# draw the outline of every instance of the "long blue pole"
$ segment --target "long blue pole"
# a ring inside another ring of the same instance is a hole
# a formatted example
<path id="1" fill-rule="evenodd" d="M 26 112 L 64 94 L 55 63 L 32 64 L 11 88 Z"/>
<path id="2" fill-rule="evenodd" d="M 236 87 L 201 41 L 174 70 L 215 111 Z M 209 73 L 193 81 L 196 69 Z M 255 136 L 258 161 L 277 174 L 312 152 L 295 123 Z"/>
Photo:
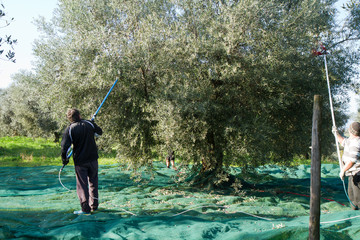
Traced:
<path id="1" fill-rule="evenodd" d="M 92 118 L 90 119 L 93 120 L 94 120 L 96 116 L 100 110 L 106 100 L 111 92 L 118 81 L 118 79 L 116 79 L 114 83 L 103 100 L 97 110 L 94 114 Z M 69 154 L 68 153 L 67 158 L 70 158 L 72 156 L 73 152 L 72 149 Z M 65 165 L 64 165 L 62 169 L 61 170 L 63 169 Z"/>
<path id="2" fill-rule="evenodd" d="M 113 89 L 116 84 L 118 80 L 117 78 L 116 80 L 110 89 L 100 105 L 97 110 L 94 114 L 92 118 L 90 119 L 93 120 L 94 120 L 96 116 L 106 100 L 109 95 Z"/>

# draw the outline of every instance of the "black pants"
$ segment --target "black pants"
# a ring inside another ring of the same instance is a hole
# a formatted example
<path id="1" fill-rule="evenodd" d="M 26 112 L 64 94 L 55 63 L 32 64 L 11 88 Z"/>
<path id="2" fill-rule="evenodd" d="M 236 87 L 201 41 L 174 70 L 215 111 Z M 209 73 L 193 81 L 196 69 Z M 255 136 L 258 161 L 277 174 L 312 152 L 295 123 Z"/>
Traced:
<path id="1" fill-rule="evenodd" d="M 87 163 L 80 166 L 75 166 L 75 170 L 77 183 L 76 185 L 77 193 L 81 206 L 83 212 L 89 212 L 97 209 L 99 204 L 98 201 L 98 162 L 94 160 L 93 162 Z"/>
<path id="2" fill-rule="evenodd" d="M 352 209 L 359 209 L 360 205 L 360 172 L 353 176 L 349 176 L 348 181 L 348 193 L 350 201 L 355 205 L 355 207 L 351 205 Z"/>

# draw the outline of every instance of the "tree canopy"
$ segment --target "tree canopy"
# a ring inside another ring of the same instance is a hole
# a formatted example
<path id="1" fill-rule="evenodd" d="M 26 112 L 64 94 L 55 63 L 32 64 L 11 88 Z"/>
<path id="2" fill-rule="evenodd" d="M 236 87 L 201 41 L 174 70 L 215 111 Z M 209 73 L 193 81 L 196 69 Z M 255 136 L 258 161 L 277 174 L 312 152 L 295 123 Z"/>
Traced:
<path id="1" fill-rule="evenodd" d="M 326 46 L 333 46 L 328 62 L 332 90 L 340 95 L 353 86 L 351 79 L 356 58 L 349 49 L 337 43 L 333 1 L 303 0 L 290 1 L 276 0 L 263 1 L 249 0 L 226 1 L 208 0 L 158 0 L 146 1 L 92 0 L 61 0 L 54 17 L 49 23 L 40 18 L 37 23 L 44 36 L 36 41 L 34 51 L 37 57 L 35 78 L 38 83 L 31 85 L 39 96 L 36 101 L 60 130 L 66 125 L 65 112 L 68 107 L 78 107 L 84 116 L 91 116 L 116 78 L 119 82 L 96 119 L 107 133 L 101 141 L 102 146 L 115 147 L 121 157 L 129 161 L 134 167 L 152 162 L 154 152 L 163 155 L 170 148 L 185 162 L 200 163 L 204 170 L 216 170 L 231 164 L 256 165 L 272 162 L 289 162 L 294 156 L 307 154 L 311 145 L 312 103 L 314 94 L 327 95 L 323 58 L 312 56 L 311 51 L 321 42 Z M 332 123 L 330 112 L 325 110 L 323 125 L 324 152 L 330 153 L 333 138 L 329 138 Z M 338 98 L 335 104 L 339 127 L 345 120 L 339 108 L 347 102 L 347 98 Z M 324 101 L 327 110 L 328 102 Z"/>

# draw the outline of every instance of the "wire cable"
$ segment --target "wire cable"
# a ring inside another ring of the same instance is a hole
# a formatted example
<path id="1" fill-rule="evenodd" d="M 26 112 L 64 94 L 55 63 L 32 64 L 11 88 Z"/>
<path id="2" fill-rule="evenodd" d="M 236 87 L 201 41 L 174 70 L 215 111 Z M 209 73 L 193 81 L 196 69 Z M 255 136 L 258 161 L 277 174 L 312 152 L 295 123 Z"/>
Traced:
<path id="1" fill-rule="evenodd" d="M 177 214 L 174 214 L 172 217 L 178 216 L 190 211 L 200 208 L 213 207 L 222 208 L 226 209 L 228 207 L 223 206 L 213 205 L 202 205 L 200 206 L 194 207 L 181 212 Z M 241 213 L 257 218 L 262 219 L 268 221 L 272 221 L 274 220 L 262 217 L 256 215 L 241 211 L 237 211 L 233 213 Z"/>
<path id="2" fill-rule="evenodd" d="M 349 197 L 347 192 L 344 180 L 342 180 L 343 185 L 345 194 L 351 205 L 355 208 L 357 207 L 352 203 L 352 202 Z"/>
<path id="3" fill-rule="evenodd" d="M 117 205 L 112 203 L 109 201 L 108 202 L 104 202 L 104 204 L 109 204 L 117 208 L 122 211 L 132 215 L 134 216 L 138 216 L 136 214 L 124 209 Z"/>
<path id="4" fill-rule="evenodd" d="M 172 217 L 178 216 L 190 211 L 191 211 L 195 209 L 209 207 L 214 207 L 223 208 L 227 208 L 223 206 L 211 205 L 202 205 L 200 206 L 194 207 L 181 212 L 177 214 L 174 214 Z"/>
<path id="5" fill-rule="evenodd" d="M 69 191 L 72 191 L 70 189 L 65 186 L 64 185 L 61 180 L 61 173 L 65 166 L 64 164 L 63 166 L 60 170 L 58 176 L 59 181 L 63 188 L 64 188 Z M 88 196 L 93 199 L 99 200 L 99 198 L 93 197 L 90 195 Z"/>
<path id="6" fill-rule="evenodd" d="M 68 189 L 66 190 L 71 191 L 70 189 L 65 186 L 64 185 L 61 180 L 61 173 L 64 167 L 64 165 L 60 170 L 58 176 L 59 181 L 63 188 Z"/>
<path id="7" fill-rule="evenodd" d="M 353 219 L 358 218 L 360 217 L 360 215 L 356 216 L 343 219 L 331 221 L 324 222 L 320 222 L 320 224 L 327 224 L 340 222 Z"/>

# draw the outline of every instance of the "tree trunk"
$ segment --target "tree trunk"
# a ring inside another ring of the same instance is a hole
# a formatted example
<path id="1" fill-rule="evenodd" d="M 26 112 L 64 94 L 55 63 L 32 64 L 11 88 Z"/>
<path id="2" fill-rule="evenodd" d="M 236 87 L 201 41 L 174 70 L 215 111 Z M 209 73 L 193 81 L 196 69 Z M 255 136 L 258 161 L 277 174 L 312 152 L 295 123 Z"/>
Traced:
<path id="1" fill-rule="evenodd" d="M 223 188 L 227 188 L 231 186 L 235 181 L 235 177 L 226 172 L 223 168 L 223 150 L 220 145 L 219 147 L 216 143 L 215 137 L 214 133 L 210 132 L 207 137 L 209 147 L 207 154 L 203 157 L 201 162 L 202 164 L 201 169 L 197 176 L 192 179 L 192 185 L 197 187 L 201 187 L 209 190 L 214 189 Z"/>

